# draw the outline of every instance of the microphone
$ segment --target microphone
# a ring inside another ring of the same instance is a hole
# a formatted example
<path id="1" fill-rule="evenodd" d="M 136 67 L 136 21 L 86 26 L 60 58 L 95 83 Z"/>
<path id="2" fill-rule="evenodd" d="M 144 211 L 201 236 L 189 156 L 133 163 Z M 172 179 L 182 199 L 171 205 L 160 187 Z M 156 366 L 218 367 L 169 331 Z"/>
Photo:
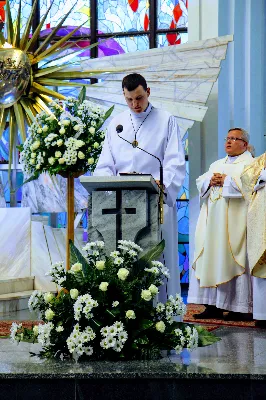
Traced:
<path id="1" fill-rule="evenodd" d="M 120 123 L 118 126 L 117 124 L 116 130 L 118 137 L 130 144 L 132 147 L 137 148 L 153 157 L 159 161 L 160 167 L 160 186 L 159 184 L 160 191 L 160 223 L 163 224 L 163 197 L 164 193 L 163 188 L 164 190 L 163 181 L 163 168 L 161 160 L 156 156 L 155 155 L 150 153 L 144 149 L 139 147 L 136 142 L 135 139 L 133 143 L 129 141 L 120 135 L 121 132 L 122 134 L 123 128 L 123 127 Z"/>

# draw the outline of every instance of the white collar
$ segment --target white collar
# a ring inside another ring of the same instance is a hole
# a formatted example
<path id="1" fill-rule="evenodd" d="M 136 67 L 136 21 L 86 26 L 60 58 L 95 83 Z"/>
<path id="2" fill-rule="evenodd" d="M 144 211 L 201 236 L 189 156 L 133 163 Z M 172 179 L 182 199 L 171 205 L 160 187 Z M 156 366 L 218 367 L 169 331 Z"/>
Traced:
<path id="1" fill-rule="evenodd" d="M 151 103 L 149 103 L 148 106 L 145 111 L 144 111 L 140 113 L 135 113 L 131 111 L 130 112 L 131 115 L 134 120 L 134 118 L 139 119 L 143 119 L 147 116 L 150 111 L 151 111 L 152 107 Z"/>

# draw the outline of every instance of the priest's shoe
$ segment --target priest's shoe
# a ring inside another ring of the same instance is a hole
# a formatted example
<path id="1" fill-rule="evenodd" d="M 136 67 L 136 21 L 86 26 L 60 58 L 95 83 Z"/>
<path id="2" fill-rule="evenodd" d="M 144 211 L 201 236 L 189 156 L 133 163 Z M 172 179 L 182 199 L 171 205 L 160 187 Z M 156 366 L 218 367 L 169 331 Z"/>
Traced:
<path id="1" fill-rule="evenodd" d="M 252 321 L 252 314 L 229 311 L 227 315 L 224 316 L 224 320 L 227 321 Z"/>
<path id="2" fill-rule="evenodd" d="M 266 320 L 256 320 L 255 322 L 255 326 L 257 327 L 266 329 Z"/>
<path id="3" fill-rule="evenodd" d="M 216 307 L 207 305 L 205 310 L 201 313 L 199 314 L 195 314 L 192 316 L 196 319 L 222 319 L 223 317 L 223 310 Z"/>

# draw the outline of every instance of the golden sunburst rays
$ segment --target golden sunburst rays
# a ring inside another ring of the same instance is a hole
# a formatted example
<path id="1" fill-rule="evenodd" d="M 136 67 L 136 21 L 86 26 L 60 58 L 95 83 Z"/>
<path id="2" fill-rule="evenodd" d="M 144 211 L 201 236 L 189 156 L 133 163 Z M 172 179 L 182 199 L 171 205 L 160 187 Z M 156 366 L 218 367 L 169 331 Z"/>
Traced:
<path id="1" fill-rule="evenodd" d="M 84 85 L 70 80 L 90 78 L 90 71 L 79 73 L 78 71 L 66 73 L 57 77 L 55 73 L 66 67 L 66 60 L 69 65 L 81 53 L 97 45 L 97 43 L 83 48 L 72 50 L 68 55 L 68 51 L 75 42 L 67 43 L 73 36 L 87 21 L 74 29 L 65 36 L 58 40 L 54 40 L 58 31 L 74 8 L 76 4 L 68 11 L 47 37 L 40 41 L 40 33 L 49 12 L 54 2 L 52 2 L 34 32 L 30 33 L 37 4 L 37 0 L 35 0 L 23 32 L 21 32 L 21 1 L 20 1 L 16 20 L 12 21 L 10 6 L 9 0 L 6 0 L 6 37 L 0 32 L 0 135 L 0 139 L 8 123 L 10 132 L 9 143 L 9 163 L 11 167 L 13 150 L 17 144 L 19 131 L 21 136 L 21 140 L 25 142 L 27 126 L 31 125 L 38 112 L 45 111 L 50 113 L 49 104 L 54 98 L 62 100 L 66 97 L 52 89 L 59 86 L 82 86 Z"/>

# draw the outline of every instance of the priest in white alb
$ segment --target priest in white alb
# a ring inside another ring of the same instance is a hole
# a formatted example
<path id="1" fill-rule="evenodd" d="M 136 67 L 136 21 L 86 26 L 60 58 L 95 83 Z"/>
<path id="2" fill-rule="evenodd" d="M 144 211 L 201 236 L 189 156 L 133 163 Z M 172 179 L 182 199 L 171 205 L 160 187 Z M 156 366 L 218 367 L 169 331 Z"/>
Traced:
<path id="1" fill-rule="evenodd" d="M 248 133 L 240 128 L 231 128 L 225 140 L 225 150 L 228 156 L 213 163 L 208 172 L 197 178 L 197 185 L 200 196 L 203 201 L 195 233 L 195 251 L 190 278 L 190 284 L 188 296 L 188 303 L 203 304 L 206 308 L 202 313 L 193 315 L 197 319 L 223 318 L 223 310 L 230 311 L 226 319 L 233 320 L 243 319 L 252 312 L 252 292 L 250 275 L 246 263 L 247 254 L 246 245 L 246 228 L 247 204 L 243 196 L 240 177 L 245 168 L 253 162 L 253 157 L 247 150 L 249 139 Z"/>
<path id="2" fill-rule="evenodd" d="M 256 321 L 255 324 L 259 327 L 266 328 L 266 310 L 265 306 L 266 290 L 266 152 L 263 155 L 255 159 L 253 163 L 245 169 L 241 177 L 244 194 L 249 204 L 247 219 L 247 248 L 250 272 L 252 276 L 253 288 L 253 317 Z"/>
<path id="3" fill-rule="evenodd" d="M 158 183 L 160 178 L 160 166 L 157 159 L 135 147 L 131 144 L 137 145 L 160 159 L 163 166 L 166 201 L 164 208 L 164 223 L 162 227 L 162 235 L 166 243 L 164 254 L 164 259 L 166 266 L 170 270 L 171 278 L 165 286 L 168 295 L 180 292 L 180 281 L 178 263 L 177 221 L 176 200 L 178 192 L 182 185 L 185 175 L 185 158 L 179 132 L 179 128 L 175 117 L 168 112 L 154 107 L 149 102 L 150 90 L 145 79 L 141 75 L 135 73 L 125 76 L 122 82 L 122 90 L 129 109 L 113 118 L 108 127 L 102 151 L 94 175 L 101 176 L 116 175 L 133 172 L 151 174 Z M 123 130 L 120 136 L 124 137 L 130 144 L 119 137 L 116 130 L 118 125 L 122 125 Z"/>

